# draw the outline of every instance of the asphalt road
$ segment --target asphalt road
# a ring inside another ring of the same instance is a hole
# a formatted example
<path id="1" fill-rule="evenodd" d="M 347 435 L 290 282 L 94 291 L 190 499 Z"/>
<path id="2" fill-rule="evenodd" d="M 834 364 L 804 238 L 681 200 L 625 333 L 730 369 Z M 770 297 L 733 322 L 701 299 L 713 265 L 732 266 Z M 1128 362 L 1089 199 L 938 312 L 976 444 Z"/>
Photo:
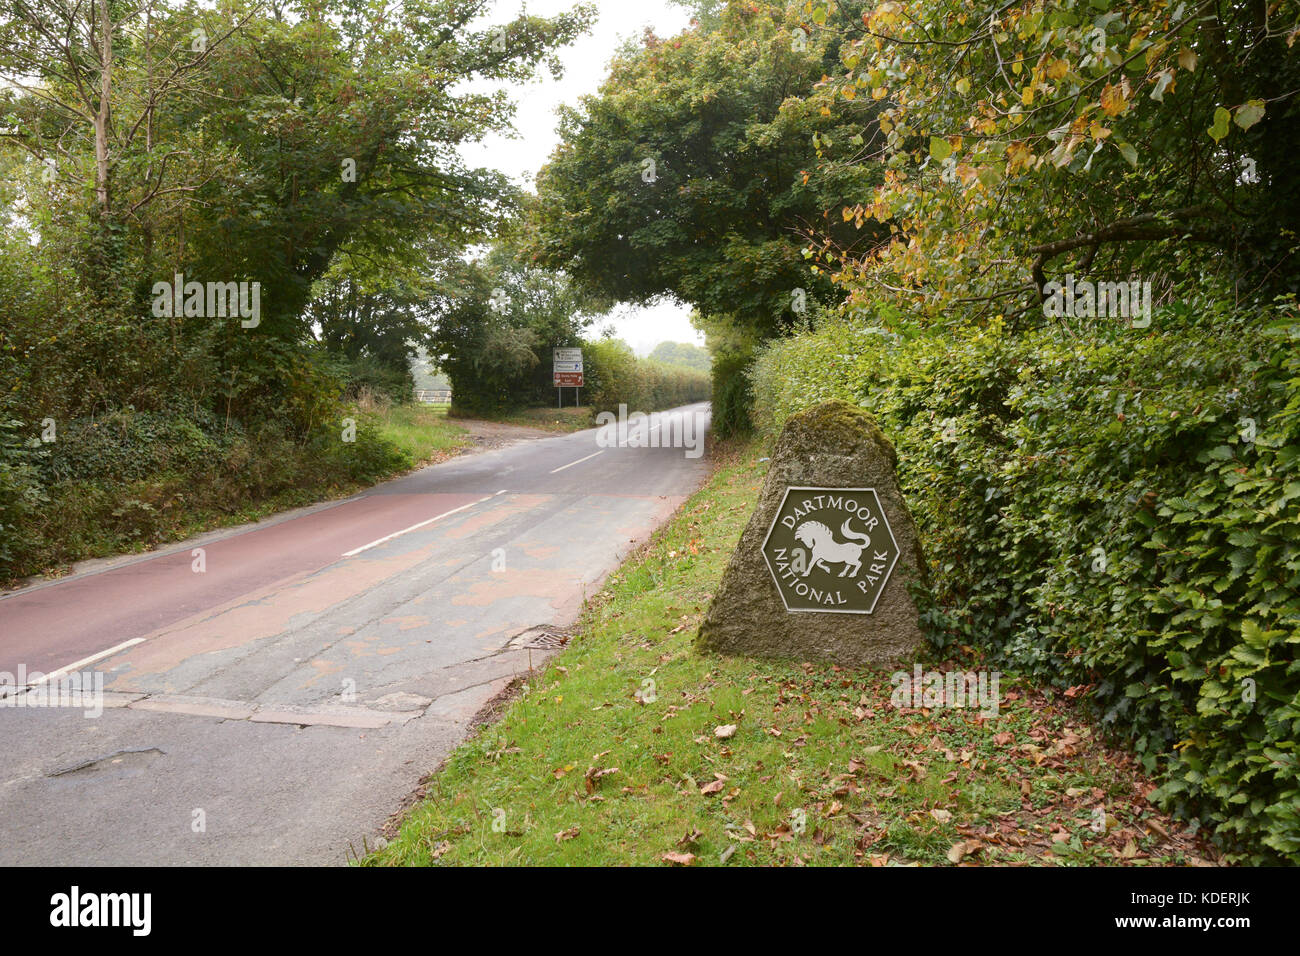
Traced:
<path id="1" fill-rule="evenodd" d="M 703 482 L 706 462 L 678 447 L 618 447 L 593 429 L 454 459 L 345 499 L 105 566 L 0 598 L 0 674 L 102 674 L 104 707 L 22 706 L 42 693 L 9 694 L 0 705 L 0 864 L 331 864 L 374 840 L 387 817 L 467 732 L 472 717 L 514 678 L 545 658 L 535 628 L 568 626 L 608 572 Z M 707 425 L 707 404 L 674 410 L 650 440 L 677 433 L 686 418 Z"/>

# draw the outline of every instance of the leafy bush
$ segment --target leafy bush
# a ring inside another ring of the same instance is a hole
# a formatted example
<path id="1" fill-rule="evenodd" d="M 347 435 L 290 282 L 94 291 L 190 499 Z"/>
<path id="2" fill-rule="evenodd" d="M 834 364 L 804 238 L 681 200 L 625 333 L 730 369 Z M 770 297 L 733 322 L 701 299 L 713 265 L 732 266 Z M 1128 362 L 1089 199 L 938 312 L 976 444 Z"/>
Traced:
<path id="1" fill-rule="evenodd" d="M 408 404 L 414 400 L 414 377 L 409 367 L 398 367 L 369 356 L 343 360 L 344 397 L 352 402 L 365 393 L 382 396 L 393 404 Z"/>
<path id="2" fill-rule="evenodd" d="M 1011 336 L 996 322 L 981 328 L 889 334 L 840 322 L 767 346 L 753 368 L 757 421 L 768 435 L 795 409 L 838 396 L 872 410 L 899 450 L 900 476 L 930 557 L 933 602 L 924 611 L 934 645 L 976 644 L 1010 666 L 1061 686 L 1082 686 L 1105 726 L 1128 742 L 1161 784 L 1153 799 L 1208 826 L 1233 854 L 1255 862 L 1300 861 L 1300 776 L 1296 748 L 1300 715 L 1300 356 L 1294 346 L 1300 327 L 1290 306 L 1251 316 L 1205 301 L 1157 312 L 1150 333 L 1104 324 L 1078 337 L 1053 328 Z"/>
<path id="3" fill-rule="evenodd" d="M 11 580 L 72 561 L 180 538 L 217 515 L 238 515 L 276 501 L 282 505 L 316 500 L 327 491 L 371 483 L 413 465 L 410 457 L 381 435 L 375 423 L 364 415 L 340 407 L 334 421 L 322 422 L 302 438 L 271 422 L 255 422 L 247 429 L 198 410 L 189 415 L 119 409 L 95 419 L 76 419 L 56 427 L 54 442 L 31 444 L 37 431 L 18 422 L 0 423 L 0 581 Z M 344 417 L 355 421 L 355 441 L 344 441 Z"/>
<path id="4" fill-rule="evenodd" d="M 715 433 L 721 438 L 747 434 L 752 431 L 750 416 L 751 391 L 750 384 L 741 373 L 727 379 L 720 389 L 713 410 L 713 425 Z"/>
<path id="5" fill-rule="evenodd" d="M 119 409 L 96 419 L 81 418 L 56 426 L 55 440 L 46 446 L 47 454 L 40 470 L 47 485 L 63 481 L 100 480 L 109 482 L 140 479 L 166 471 L 195 468 L 220 457 L 230 439 L 219 435 L 216 423 L 205 416 L 207 431 L 192 419 L 153 412 L 137 412 L 132 409 Z"/>
<path id="6" fill-rule="evenodd" d="M 39 481 L 39 473 L 35 464 L 38 452 L 31 448 L 24 436 L 21 421 L 0 419 L 0 578 L 5 566 L 29 545 L 24 536 L 26 521 L 45 500 L 45 495 Z"/>

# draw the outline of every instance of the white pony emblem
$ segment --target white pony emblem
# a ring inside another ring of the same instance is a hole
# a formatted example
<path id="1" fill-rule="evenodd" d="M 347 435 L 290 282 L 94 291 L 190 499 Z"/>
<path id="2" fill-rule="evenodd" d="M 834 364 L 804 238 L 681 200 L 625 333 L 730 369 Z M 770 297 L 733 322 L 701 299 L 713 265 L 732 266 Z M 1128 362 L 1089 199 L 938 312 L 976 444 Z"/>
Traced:
<path id="1" fill-rule="evenodd" d="M 847 543 L 837 542 L 830 528 L 818 521 L 805 521 L 793 532 L 796 539 L 811 548 L 811 559 L 802 576 L 807 577 L 814 568 L 819 566 L 826 572 L 832 572 L 827 563 L 841 563 L 845 565 L 838 577 L 856 577 L 861 569 L 861 555 L 871 543 L 867 535 L 852 531 L 849 526 L 850 519 L 846 519 L 841 528 L 841 533 L 851 540 Z M 859 540 L 861 544 L 851 543 Z"/>

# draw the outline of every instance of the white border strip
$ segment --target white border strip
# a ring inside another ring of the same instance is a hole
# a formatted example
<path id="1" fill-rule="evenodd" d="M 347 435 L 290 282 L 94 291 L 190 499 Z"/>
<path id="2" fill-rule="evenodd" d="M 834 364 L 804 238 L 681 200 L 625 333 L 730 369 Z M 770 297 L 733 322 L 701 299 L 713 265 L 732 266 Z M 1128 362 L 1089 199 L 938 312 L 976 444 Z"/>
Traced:
<path id="1" fill-rule="evenodd" d="M 581 463 L 604 453 L 604 451 L 602 450 L 582 458 L 560 467 L 552 470 L 549 474 L 554 474 Z"/>
<path id="2" fill-rule="evenodd" d="M 30 689 L 60 678 L 71 672 L 144 642 L 145 638 L 134 638 L 60 668 L 43 676 L 38 680 L 32 681 L 22 688 L 24 692 Z"/>
<path id="3" fill-rule="evenodd" d="M 442 519 L 482 503 L 507 492 L 503 489 L 493 494 L 489 495 L 406 528 L 388 535 L 345 553 L 341 556 L 345 558 L 352 557 L 413 531 L 417 530 Z"/>

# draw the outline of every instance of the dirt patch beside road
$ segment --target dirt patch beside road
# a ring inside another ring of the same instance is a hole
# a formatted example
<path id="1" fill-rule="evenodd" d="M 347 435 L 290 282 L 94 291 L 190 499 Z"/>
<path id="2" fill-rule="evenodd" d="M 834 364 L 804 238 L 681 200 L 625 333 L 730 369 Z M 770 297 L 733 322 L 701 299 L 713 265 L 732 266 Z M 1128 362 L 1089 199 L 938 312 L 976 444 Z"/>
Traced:
<path id="1" fill-rule="evenodd" d="M 466 448 L 464 453 L 480 450 L 493 450 L 506 447 L 521 442 L 551 437 L 555 437 L 555 433 L 545 429 L 476 419 L 460 418 L 449 418 L 449 422 L 465 429 L 474 443 L 473 448 Z"/>

